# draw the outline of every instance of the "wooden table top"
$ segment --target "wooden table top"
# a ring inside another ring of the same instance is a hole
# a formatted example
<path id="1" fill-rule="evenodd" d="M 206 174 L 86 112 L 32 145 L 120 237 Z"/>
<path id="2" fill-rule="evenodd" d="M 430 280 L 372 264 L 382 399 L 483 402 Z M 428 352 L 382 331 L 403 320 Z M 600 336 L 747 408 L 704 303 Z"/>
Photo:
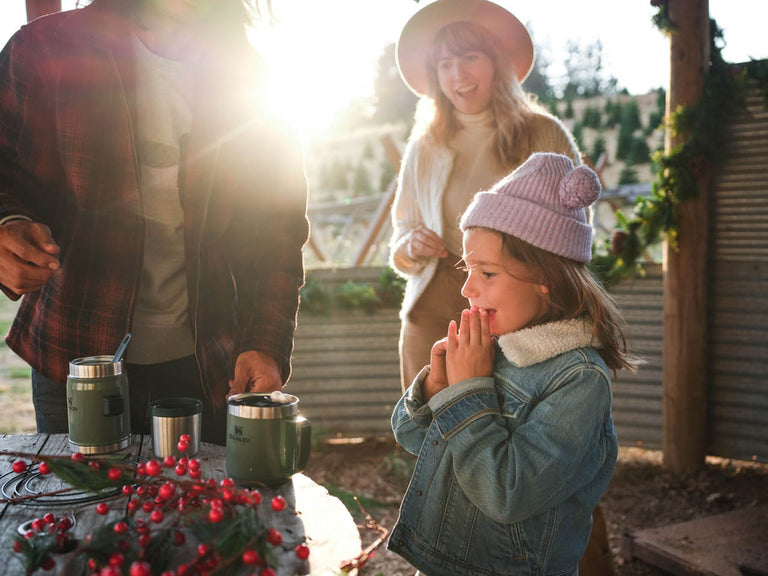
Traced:
<path id="1" fill-rule="evenodd" d="M 315 576 L 334 576 L 338 574 L 341 563 L 360 554 L 361 544 L 358 528 L 344 505 L 324 488 L 302 474 L 296 474 L 288 484 L 274 491 L 262 489 L 266 501 L 277 493 L 285 498 L 292 513 L 273 513 L 269 506 L 263 507 L 267 522 L 282 532 L 284 538 L 277 576 L 290 576 L 308 574 Z M 76 523 L 73 529 L 75 537 L 82 538 L 104 522 L 114 521 L 123 516 L 128 498 L 118 493 L 109 500 L 111 511 L 103 517 L 95 513 L 96 501 L 82 501 L 90 495 L 66 493 L 23 503 L 0 503 L 0 574 L 22 574 L 22 565 L 12 550 L 13 540 L 19 526 L 52 511 L 56 516 L 69 515 L 75 518 Z M 14 434 L 0 436 L 0 452 L 19 452 L 50 455 L 70 455 L 71 451 L 66 434 Z M 67 485 L 51 475 L 23 482 L 11 469 L 16 457 L 4 455 L 0 459 L 0 499 L 9 499 L 17 490 L 24 494 L 48 492 Z M 203 443 L 196 457 L 201 463 L 202 478 L 219 481 L 225 477 L 225 447 Z M 119 453 L 134 461 L 137 456 L 143 459 L 152 459 L 151 437 L 134 435 L 132 445 Z M 305 539 L 310 548 L 309 563 L 297 559 L 293 548 Z M 57 557 L 57 571 L 46 574 L 61 573 L 65 559 Z M 194 547 L 188 546 L 189 550 L 182 548 L 179 554 L 195 554 Z M 67 574 L 72 574 L 70 565 Z"/>

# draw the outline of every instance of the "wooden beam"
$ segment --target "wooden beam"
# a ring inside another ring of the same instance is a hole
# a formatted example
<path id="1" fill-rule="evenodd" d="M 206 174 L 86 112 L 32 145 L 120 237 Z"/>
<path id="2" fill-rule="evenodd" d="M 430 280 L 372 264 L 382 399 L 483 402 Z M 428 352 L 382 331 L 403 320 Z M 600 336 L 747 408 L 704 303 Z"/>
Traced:
<path id="1" fill-rule="evenodd" d="M 26 0 L 26 8 L 27 20 L 28 22 L 44 15 L 62 11 L 61 0 Z"/>
<path id="2" fill-rule="evenodd" d="M 700 197 L 681 203 L 678 213 L 679 232 L 678 237 L 679 251 L 665 243 L 664 253 L 663 404 L 663 460 L 666 467 L 681 474 L 704 466 L 706 451 L 707 400 L 706 396 L 707 382 L 707 311 L 708 181 L 699 181 Z M 669 15 L 676 28 L 671 37 L 670 82 L 666 105 L 667 116 L 680 106 L 697 104 L 701 97 L 710 44 L 708 0 L 669 0 Z M 664 147 L 668 151 L 685 139 L 687 134 L 672 135 L 668 129 Z"/>

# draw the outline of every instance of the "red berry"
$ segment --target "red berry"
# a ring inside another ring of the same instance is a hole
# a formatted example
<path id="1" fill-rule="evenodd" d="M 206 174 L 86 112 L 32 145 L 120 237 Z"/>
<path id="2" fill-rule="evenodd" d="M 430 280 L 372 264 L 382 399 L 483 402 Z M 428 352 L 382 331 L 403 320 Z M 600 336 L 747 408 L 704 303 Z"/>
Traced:
<path id="1" fill-rule="evenodd" d="M 118 534 L 122 534 L 127 532 L 129 528 L 127 523 L 123 522 L 119 522 L 115 524 L 113 528 L 114 532 Z"/>
<path id="2" fill-rule="evenodd" d="M 50 474 L 51 470 L 49 465 L 45 462 L 43 462 L 39 465 L 38 470 L 41 475 L 45 475 Z"/>
<path id="3" fill-rule="evenodd" d="M 265 569 L 261 571 L 260 576 L 276 576 L 276 571 L 271 568 L 265 568 Z"/>
<path id="4" fill-rule="evenodd" d="M 13 548 L 14 552 L 19 553 L 22 551 L 24 546 L 22 541 L 18 540 L 15 540 L 13 544 Z"/>
<path id="5" fill-rule="evenodd" d="M 122 477 L 122 472 L 120 469 L 116 468 L 110 468 L 108 471 L 108 478 L 112 481 L 119 481 Z"/>
<path id="6" fill-rule="evenodd" d="M 133 495 L 134 491 L 134 487 L 131 485 L 124 485 L 122 489 L 122 493 L 127 496 Z"/>
<path id="7" fill-rule="evenodd" d="M 116 553 L 112 555 L 111 555 L 109 559 L 109 565 L 112 566 L 118 567 L 123 565 L 124 561 L 124 556 L 120 553 Z"/>
<path id="8" fill-rule="evenodd" d="M 26 462 L 22 460 L 18 460 L 13 463 L 12 468 L 15 473 L 19 474 L 24 472 L 27 470 L 28 466 Z"/>
<path id="9" fill-rule="evenodd" d="M 212 508 L 209 512 L 209 521 L 212 523 L 217 523 L 221 521 L 224 517 L 224 513 L 221 509 L 217 508 Z"/>
<path id="10" fill-rule="evenodd" d="M 130 499 L 128 503 L 128 510 L 130 511 L 134 511 L 139 508 L 139 503 L 138 499 Z"/>
<path id="11" fill-rule="evenodd" d="M 89 468 L 92 470 L 99 470 L 100 466 L 98 461 L 90 461 L 88 464 Z"/>
<path id="12" fill-rule="evenodd" d="M 272 527 L 268 529 L 267 536 L 267 541 L 274 546 L 278 546 L 282 543 L 283 539 L 282 535 L 279 531 Z"/>
<path id="13" fill-rule="evenodd" d="M 41 563 L 41 567 L 44 571 L 48 571 L 52 570 L 55 566 L 55 560 L 50 556 L 46 556 Z"/>
<path id="14" fill-rule="evenodd" d="M 34 531 L 38 532 L 42 531 L 45 525 L 45 524 L 44 520 L 40 518 L 37 518 L 32 521 L 30 526 Z"/>
<path id="15" fill-rule="evenodd" d="M 185 544 L 186 540 L 185 534 L 184 533 L 180 531 L 176 531 L 173 536 L 174 540 L 174 542 L 177 546 L 181 546 Z"/>
<path id="16" fill-rule="evenodd" d="M 189 443 L 184 441 L 179 441 L 177 445 L 177 449 L 181 452 L 185 452 L 187 451 L 189 447 Z"/>
<path id="17" fill-rule="evenodd" d="M 258 554 L 256 550 L 248 549 L 243 552 L 242 557 L 242 563 L 245 565 L 254 565 L 258 563 L 260 559 Z"/>
<path id="18" fill-rule="evenodd" d="M 224 477 L 220 482 L 220 486 L 223 487 L 227 488 L 231 488 L 235 486 L 235 483 L 233 479 L 228 477 Z"/>
<path id="19" fill-rule="evenodd" d="M 159 523 L 163 521 L 164 517 L 162 510 L 157 509 L 152 512 L 152 513 L 150 517 L 151 521 L 155 523 Z"/>
<path id="20" fill-rule="evenodd" d="M 190 468 L 189 473 L 190 478 L 194 479 L 198 479 L 200 478 L 202 474 L 201 470 L 197 469 L 195 470 L 191 469 Z"/>
<path id="21" fill-rule="evenodd" d="M 262 496 L 259 490 L 253 490 L 251 493 L 253 500 L 254 505 L 258 505 L 260 504 L 262 500 Z"/>
<path id="22" fill-rule="evenodd" d="M 54 514 L 49 512 L 50 513 L 46 513 L 43 517 L 43 520 L 45 524 L 55 524 L 56 520 Z"/>
<path id="23" fill-rule="evenodd" d="M 179 441 L 187 442 L 187 443 L 191 442 L 191 439 L 190 435 L 185 433 L 180 435 Z"/>
<path id="24" fill-rule="evenodd" d="M 209 545 L 205 543 L 200 543 L 197 548 L 197 552 L 198 556 L 205 556 L 210 550 L 210 545 Z"/>
<path id="25" fill-rule="evenodd" d="M 58 529 L 63 532 L 65 532 L 69 530 L 73 525 L 73 524 L 72 520 L 68 517 L 64 517 L 59 520 L 58 527 Z"/>
<path id="26" fill-rule="evenodd" d="M 130 576 L 151 576 L 151 567 L 149 563 L 137 561 L 132 563 L 129 572 Z"/>
<path id="27" fill-rule="evenodd" d="M 176 466 L 175 471 L 177 475 L 182 476 L 186 474 L 187 472 L 187 467 L 185 466 L 180 463 Z"/>
<path id="28" fill-rule="evenodd" d="M 309 557 L 310 553 L 310 549 L 306 543 L 302 543 L 297 545 L 295 549 L 296 556 L 301 560 L 305 560 Z"/>
<path id="29" fill-rule="evenodd" d="M 170 483 L 164 483 L 159 489 L 158 496 L 165 500 L 172 498 L 176 494 L 176 489 L 174 485 Z"/>
<path id="30" fill-rule="evenodd" d="M 96 508 L 96 512 L 101 515 L 104 515 L 108 513 L 110 509 L 109 505 L 106 502 L 102 502 L 98 504 Z"/>
<path id="31" fill-rule="evenodd" d="M 158 476 L 161 472 L 161 463 L 155 460 L 151 460 L 146 463 L 145 467 L 147 475 L 152 476 Z"/>
<path id="32" fill-rule="evenodd" d="M 106 566 L 100 571 L 99 576 L 121 576 L 121 572 L 120 568 L 113 566 Z"/>
<path id="33" fill-rule="evenodd" d="M 199 470 L 201 465 L 200 461 L 194 458 L 190 458 L 192 459 L 189 459 L 188 464 L 189 469 L 194 470 Z"/>
<path id="34" fill-rule="evenodd" d="M 74 452 L 70 457 L 72 461 L 79 463 L 81 463 L 85 461 L 85 457 L 82 453 L 78 452 Z"/>
<path id="35" fill-rule="evenodd" d="M 97 569 L 99 567 L 98 566 L 95 559 L 93 558 L 89 558 L 87 564 L 88 568 L 93 571 Z"/>
<path id="36" fill-rule="evenodd" d="M 176 464 L 176 459 L 174 456 L 170 455 L 166 457 L 165 458 L 163 462 L 163 463 L 165 467 L 170 468 L 174 467 Z"/>
<path id="37" fill-rule="evenodd" d="M 274 497 L 271 501 L 271 506 L 273 510 L 278 512 L 284 510 L 286 506 L 286 502 L 284 498 L 278 495 Z"/>
<path id="38" fill-rule="evenodd" d="M 147 513 L 151 512 L 155 507 L 154 503 L 150 500 L 145 500 L 142 505 L 142 510 Z"/>

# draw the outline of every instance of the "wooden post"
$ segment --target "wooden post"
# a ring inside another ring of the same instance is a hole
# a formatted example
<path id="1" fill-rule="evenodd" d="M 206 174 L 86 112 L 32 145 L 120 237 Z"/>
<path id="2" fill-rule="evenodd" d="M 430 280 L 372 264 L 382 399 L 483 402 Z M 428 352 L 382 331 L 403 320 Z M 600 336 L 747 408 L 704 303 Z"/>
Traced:
<path id="1" fill-rule="evenodd" d="M 26 6 L 27 20 L 28 22 L 44 15 L 53 13 L 60 12 L 62 8 L 61 4 L 61 0 L 26 0 Z"/>
<path id="2" fill-rule="evenodd" d="M 704 465 L 706 452 L 707 326 L 707 249 L 708 242 L 707 181 L 700 181 L 700 197 L 681 203 L 678 214 L 679 230 L 677 251 L 667 243 L 664 247 L 663 411 L 663 464 L 674 472 L 682 473 L 692 471 Z M 670 84 L 666 104 L 667 115 L 682 105 L 696 105 L 702 96 L 703 75 L 709 56 L 710 38 L 708 0 L 669 0 L 669 19 L 677 25 L 671 36 Z M 672 137 L 668 129 L 664 146 L 668 151 L 686 137 L 686 133 Z"/>

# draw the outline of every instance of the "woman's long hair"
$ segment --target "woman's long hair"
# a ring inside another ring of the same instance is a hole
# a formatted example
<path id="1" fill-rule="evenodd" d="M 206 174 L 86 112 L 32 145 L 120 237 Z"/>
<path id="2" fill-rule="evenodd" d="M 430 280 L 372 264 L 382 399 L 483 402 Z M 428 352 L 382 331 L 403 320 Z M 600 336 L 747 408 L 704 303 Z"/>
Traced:
<path id="1" fill-rule="evenodd" d="M 502 237 L 502 257 L 510 257 L 526 265 L 532 277 L 520 279 L 547 286 L 548 292 L 540 295 L 544 299 L 546 312 L 533 323 L 538 324 L 568 319 L 588 318 L 592 325 L 592 337 L 598 352 L 611 370 L 625 369 L 634 372 L 642 360 L 628 351 L 626 337 L 627 325 L 614 299 L 595 279 L 585 264 L 545 251 L 510 235 L 494 231 Z"/>
<path id="2" fill-rule="evenodd" d="M 524 91 L 511 64 L 504 58 L 497 39 L 482 26 L 468 21 L 459 21 L 447 25 L 438 32 L 426 60 L 428 83 L 427 91 L 418 104 L 413 135 L 417 137 L 423 135 L 444 146 L 461 127 L 453 113 L 454 107 L 439 87 L 437 67 L 438 60 L 444 48 L 452 54 L 459 56 L 477 50 L 487 55 L 493 63 L 494 73 L 491 106 L 495 121 L 494 152 L 501 165 L 507 167 L 518 165 L 532 152 L 527 124 L 536 114 L 547 114 L 534 98 Z"/>

